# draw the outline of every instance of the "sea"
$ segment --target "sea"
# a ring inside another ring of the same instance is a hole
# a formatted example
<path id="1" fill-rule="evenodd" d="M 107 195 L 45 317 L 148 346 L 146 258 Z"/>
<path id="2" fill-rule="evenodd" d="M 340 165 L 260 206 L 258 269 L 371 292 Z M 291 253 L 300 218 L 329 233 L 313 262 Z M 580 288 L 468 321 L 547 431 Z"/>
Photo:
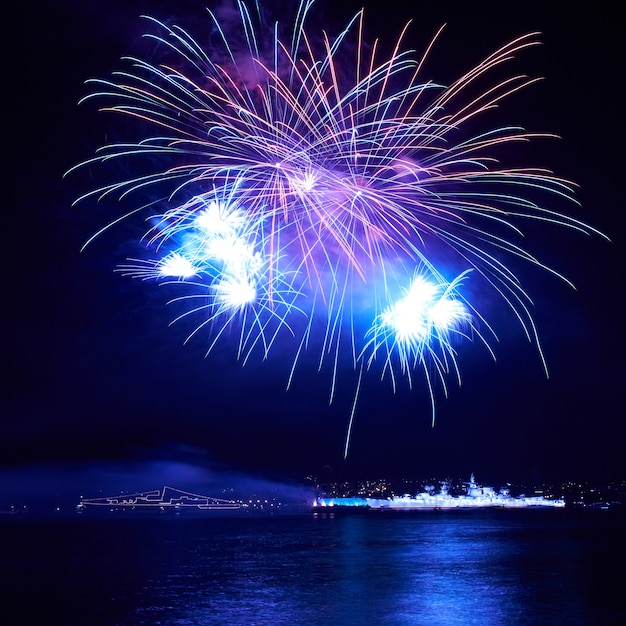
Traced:
<path id="1" fill-rule="evenodd" d="M 83 515 L 43 518 L 16 515 L 0 517 L 1 621 L 4 626 L 267 625 L 442 625 L 623 626 L 626 622 L 626 513 L 622 510 L 564 509 L 538 510 L 304 512 L 292 515 L 225 515 L 209 512 L 198 515 L 115 515 L 108 517 Z"/>

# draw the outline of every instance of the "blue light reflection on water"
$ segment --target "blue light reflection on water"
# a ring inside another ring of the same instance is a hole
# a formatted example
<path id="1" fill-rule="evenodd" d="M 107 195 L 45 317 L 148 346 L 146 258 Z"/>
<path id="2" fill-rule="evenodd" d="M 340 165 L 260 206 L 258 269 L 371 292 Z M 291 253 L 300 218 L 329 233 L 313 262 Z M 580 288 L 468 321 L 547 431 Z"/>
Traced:
<path id="1" fill-rule="evenodd" d="M 617 580 L 611 572 L 626 559 L 624 517 L 579 516 L 567 511 L 496 511 L 488 512 L 421 512 L 414 514 L 363 513 L 359 514 L 255 518 L 196 518 L 25 520 L 0 524 L 3 563 L 13 575 L 5 588 L 7 599 L 19 603 L 24 624 L 155 625 L 290 624 L 481 625 L 606 625 L 626 623 Z M 32 621 L 38 614 L 45 622 Z"/>

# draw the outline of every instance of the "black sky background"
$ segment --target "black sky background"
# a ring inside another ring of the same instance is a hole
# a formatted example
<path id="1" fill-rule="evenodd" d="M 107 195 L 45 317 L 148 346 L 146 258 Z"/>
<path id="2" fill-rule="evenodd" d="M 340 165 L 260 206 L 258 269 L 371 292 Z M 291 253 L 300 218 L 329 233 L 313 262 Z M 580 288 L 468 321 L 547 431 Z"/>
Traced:
<path id="1" fill-rule="evenodd" d="M 71 0 L 60 3 L 33 2 L 10 10 L 5 19 L 4 86 L 4 279 L 2 317 L 4 362 L 0 403 L 0 498 L 26 483 L 34 490 L 58 489 L 60 484 L 85 490 L 155 488 L 164 480 L 200 484 L 216 471 L 296 481 L 309 474 L 346 478 L 379 476 L 462 477 L 474 472 L 486 482 L 626 479 L 624 393 L 623 102 L 618 95 L 624 76 L 620 21 L 606 2 L 564 7 L 534 0 L 510 7 L 499 3 L 410 3 L 363 1 L 371 32 L 392 43 L 407 19 L 415 18 L 408 41 L 421 51 L 440 25 L 448 23 L 426 67 L 435 80 L 450 81 L 509 39 L 537 29 L 545 45 L 520 57 L 515 68 L 547 79 L 506 102 L 500 115 L 531 130 L 555 132 L 562 140 L 534 144 L 524 153 L 534 162 L 578 183 L 582 210 L 570 210 L 607 234 L 613 242 L 549 229 L 531 228 L 528 244 L 548 264 L 565 273 L 577 285 L 577 292 L 529 267 L 522 275 L 536 302 L 536 319 L 552 376 L 546 381 L 538 356 L 517 328 L 492 315 L 500 333 L 496 364 L 480 347 L 463 347 L 460 358 L 464 385 L 439 399 L 436 425 L 431 427 L 427 397 L 419 390 L 393 392 L 375 373 L 365 378 L 348 459 L 341 458 L 356 375 L 345 370 L 335 403 L 328 405 L 329 375 L 304 366 L 290 391 L 284 391 L 290 365 L 286 358 L 241 366 L 226 345 L 204 358 L 207 342 L 201 339 L 184 346 L 185 325 L 167 327 L 172 317 L 161 289 L 117 276 L 112 269 L 127 255 L 136 223 L 110 231 L 80 254 L 81 245 L 116 213 L 113 205 L 70 207 L 73 198 L 87 190 L 74 178 L 62 179 L 63 171 L 92 155 L 119 120 L 96 112 L 95 106 L 76 106 L 88 77 L 106 77 L 136 44 L 146 25 L 137 16 L 146 13 L 162 18 L 202 14 L 203 3 L 102 0 L 86 3 Z M 321 1 L 316 16 L 336 32 L 362 4 L 351 1 L 343 4 Z"/>

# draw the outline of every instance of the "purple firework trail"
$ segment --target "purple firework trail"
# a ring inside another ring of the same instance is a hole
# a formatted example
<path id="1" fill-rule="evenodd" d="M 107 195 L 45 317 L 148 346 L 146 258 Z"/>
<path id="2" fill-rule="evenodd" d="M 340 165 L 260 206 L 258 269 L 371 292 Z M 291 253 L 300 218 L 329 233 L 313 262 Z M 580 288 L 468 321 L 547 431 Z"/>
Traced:
<path id="1" fill-rule="evenodd" d="M 545 205 L 558 196 L 574 202 L 573 185 L 544 169 L 505 167 L 496 158 L 502 146 L 520 145 L 547 134 L 534 134 L 513 126 L 484 127 L 483 118 L 506 98 L 537 80 L 513 74 L 489 83 L 519 52 L 539 44 L 534 32 L 507 43 L 447 87 L 423 78 L 423 65 L 439 33 L 421 56 L 405 47 L 408 25 L 403 29 L 389 55 L 382 55 L 378 42 L 364 43 L 364 11 L 357 13 L 336 37 L 305 29 L 313 1 L 302 0 L 290 28 L 264 24 L 262 14 L 238 1 L 238 36 L 230 39 L 226 26 L 232 16 L 207 11 L 213 27 L 208 48 L 182 28 L 147 17 L 159 61 L 128 57 L 109 80 L 90 80 L 91 93 L 85 98 L 103 102 L 102 109 L 133 118 L 146 134 L 136 141 L 106 145 L 81 166 L 125 159 L 142 171 L 88 192 L 78 200 L 138 197 L 149 191 L 152 199 L 102 229 L 144 210 L 151 223 L 141 242 L 151 256 L 128 260 L 117 269 L 127 276 L 187 286 L 177 299 L 186 305 L 181 316 L 198 320 L 190 337 L 205 329 L 210 339 L 207 354 L 228 331 L 236 328 L 238 356 L 245 362 L 253 356 L 269 357 L 276 342 L 294 345 L 290 383 L 300 357 L 314 343 L 321 346 L 319 364 L 332 363 L 330 399 L 334 396 L 339 358 L 348 354 L 358 372 L 376 367 L 396 385 L 399 376 L 411 383 L 416 371 L 424 374 L 434 416 L 436 383 L 444 390 L 450 374 L 460 382 L 455 345 L 462 338 L 478 339 L 488 350 L 495 335 L 488 322 L 463 293 L 464 283 L 478 280 L 496 293 L 537 349 L 546 368 L 531 310 L 532 301 L 507 260 L 520 259 L 563 278 L 520 246 L 521 224 L 525 218 L 589 233 L 594 229 Z M 437 262 L 442 250 L 457 270 L 450 278 Z M 358 393 L 357 389 L 346 441 L 346 453 Z"/>

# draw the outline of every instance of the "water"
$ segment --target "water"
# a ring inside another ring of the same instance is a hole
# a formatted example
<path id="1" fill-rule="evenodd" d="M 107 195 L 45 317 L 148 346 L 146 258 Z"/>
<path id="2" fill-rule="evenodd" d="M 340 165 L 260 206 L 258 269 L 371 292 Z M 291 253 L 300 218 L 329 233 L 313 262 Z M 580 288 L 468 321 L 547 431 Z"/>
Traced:
<path id="1" fill-rule="evenodd" d="M 134 626 L 139 625 L 398 625 L 569 625 L 609 626 L 626 623 L 622 573 L 626 555 L 626 516 L 620 511 L 495 511 L 373 513 L 260 517 L 171 516 L 51 519 L 7 518 L 0 520 L 2 623 L 7 626 L 28 625 Z"/>

